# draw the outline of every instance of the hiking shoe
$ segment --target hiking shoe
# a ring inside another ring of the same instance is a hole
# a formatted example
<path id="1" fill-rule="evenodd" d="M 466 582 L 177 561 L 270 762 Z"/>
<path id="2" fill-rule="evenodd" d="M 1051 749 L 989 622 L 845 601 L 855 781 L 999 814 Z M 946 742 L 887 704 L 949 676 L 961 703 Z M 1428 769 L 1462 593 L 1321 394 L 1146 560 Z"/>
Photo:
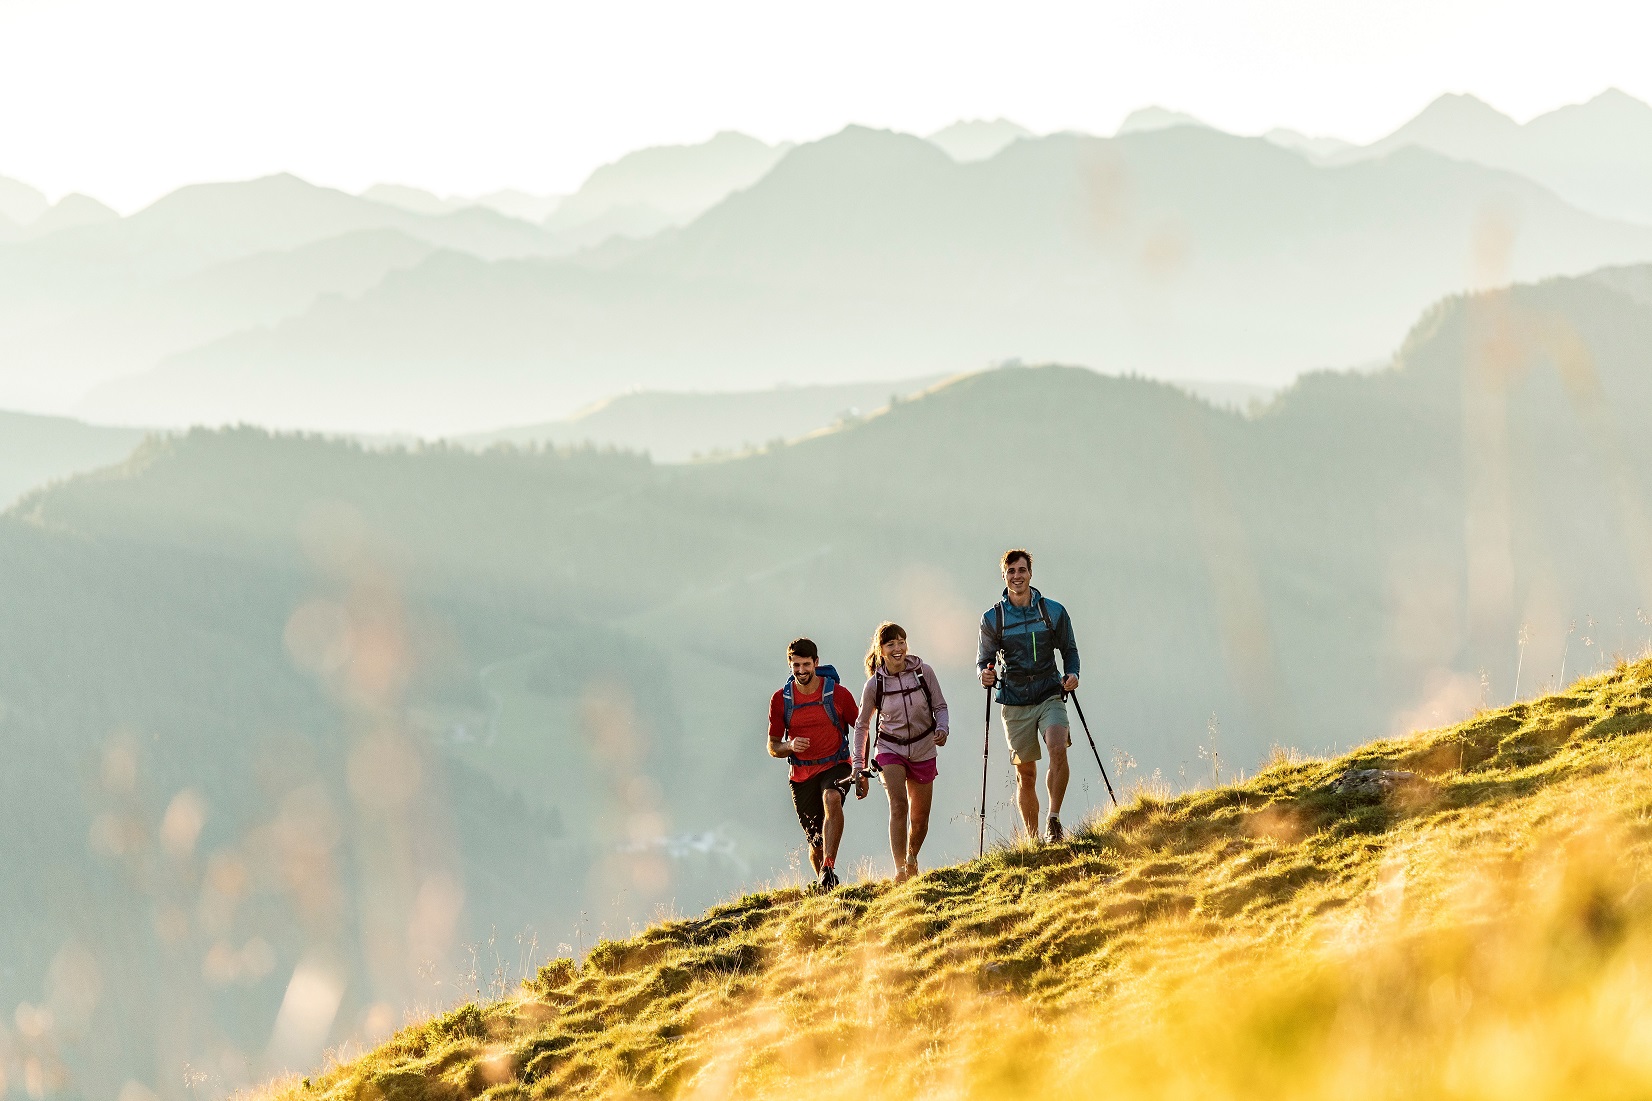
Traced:
<path id="1" fill-rule="evenodd" d="M 841 884 L 835 873 L 835 869 L 830 866 L 824 869 L 818 884 L 819 889 L 823 892 L 829 892 Z"/>
<path id="2" fill-rule="evenodd" d="M 1047 838 L 1050 843 L 1058 843 L 1064 840 L 1064 831 L 1061 823 L 1056 816 L 1052 815 L 1048 818 L 1047 827 Z"/>

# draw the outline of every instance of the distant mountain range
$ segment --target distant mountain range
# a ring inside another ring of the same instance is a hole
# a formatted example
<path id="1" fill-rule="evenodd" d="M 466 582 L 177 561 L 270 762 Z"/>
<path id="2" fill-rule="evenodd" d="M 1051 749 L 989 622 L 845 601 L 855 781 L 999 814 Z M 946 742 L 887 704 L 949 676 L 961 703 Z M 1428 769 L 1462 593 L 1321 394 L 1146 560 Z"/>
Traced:
<path id="1" fill-rule="evenodd" d="M 1470 94 L 1445 94 L 1432 101 L 1421 113 L 1384 138 L 1363 147 L 1334 137 L 1304 135 L 1284 128 L 1267 131 L 1265 139 L 1303 154 L 1317 163 L 1334 165 L 1381 158 L 1408 147 L 1426 149 L 1459 160 L 1512 171 L 1548 187 L 1571 205 L 1602 216 L 1652 225 L 1652 106 L 1612 87 L 1586 102 L 1562 107 L 1521 124 Z M 1180 125 L 1207 125 L 1191 115 L 1150 106 L 1128 117 L 1120 132 Z"/>
<path id="2" fill-rule="evenodd" d="M 444 198 L 418 188 L 382 183 L 366 190 L 362 197 L 425 215 L 447 214 L 475 205 L 515 218 L 540 224 L 556 236 L 564 251 L 600 244 L 612 237 L 644 238 L 668 227 L 687 223 L 712 205 L 761 178 L 792 144 L 771 145 L 737 132 L 725 131 L 702 143 L 644 148 L 597 168 L 573 195 L 543 196 L 508 190 L 471 199 L 455 196 Z"/>
<path id="3" fill-rule="evenodd" d="M 327 300 L 271 329 L 249 330 L 165 359 L 154 371 L 104 383 L 79 408 L 93 419 L 147 423 L 260 423 L 344 430 L 451 432 L 506 423 L 525 408 L 557 413 L 632 387 L 746 389 L 802 378 L 815 383 L 945 373 L 1011 358 L 1084 364 L 1109 371 L 1280 384 L 1307 368 L 1378 361 L 1427 302 L 1482 279 L 1529 279 L 1652 257 L 1652 231 L 1584 215 L 1523 178 L 1414 149 L 1344 167 L 1317 166 L 1268 142 L 1179 125 L 1105 140 L 1072 134 L 1017 140 L 987 161 L 960 164 L 921 138 L 856 127 L 791 151 L 754 186 L 733 194 L 686 227 L 642 242 L 609 260 L 497 260 L 442 250 L 355 299 Z"/>
<path id="4" fill-rule="evenodd" d="M 104 204 L 86 195 L 69 194 L 55 204 L 49 203 L 43 194 L 20 182 L 0 177 L 0 244 L 42 237 L 64 230 L 119 220 L 119 214 Z"/>
<path id="5" fill-rule="evenodd" d="M 1520 124 L 1471 95 L 1447 95 L 1435 100 L 1422 113 L 1388 137 L 1361 149 L 1344 151 L 1333 158 L 1336 163 L 1381 156 L 1409 146 L 1429 149 L 1447 156 L 1512 171 L 1539 182 L 1578 208 L 1611 217 L 1652 225 L 1652 106 L 1612 88 L 1583 104 L 1567 106 Z"/>
<path id="6" fill-rule="evenodd" d="M 587 402 L 630 389 L 752 389 L 802 377 L 812 382 L 949 373 L 1011 358 L 1081 362 L 1106 370 L 1279 384 L 1304 369 L 1380 359 L 1421 306 L 1439 294 L 1486 280 L 1540 277 L 1647 258 L 1647 231 L 1599 215 L 1640 216 L 1652 188 L 1651 108 L 1617 91 L 1519 125 L 1469 97 L 1444 97 L 1392 136 L 1365 148 L 1276 129 L 1260 140 L 1227 136 L 1180 112 L 1144 107 L 1109 140 L 1068 133 L 1039 137 L 1009 120 L 961 122 L 922 139 L 855 129 L 793 150 L 729 132 L 699 144 L 641 150 L 602 168 L 568 198 L 505 192 L 466 201 L 384 184 L 356 197 L 287 177 L 185 188 L 127 219 L 81 195 L 51 205 L 32 187 L 0 180 L 0 404 L 156 425 L 245 419 L 355 431 L 469 432 L 525 419 L 557 419 Z"/>
<path id="7" fill-rule="evenodd" d="M 223 335 L 221 306 L 224 290 L 213 275 L 195 279 L 219 265 L 264 256 L 264 266 L 288 269 L 289 279 L 271 284 L 272 296 L 251 306 L 236 325 L 268 324 L 313 305 L 317 295 L 363 291 L 397 263 L 384 258 L 388 230 L 425 249 L 442 247 L 485 258 L 554 254 L 561 250 L 546 230 L 476 207 L 442 216 L 425 216 L 306 183 L 290 175 L 252 181 L 184 188 L 128 219 L 108 218 L 0 247 L 0 398 L 9 404 L 62 405 L 103 379 L 141 369 L 166 354 Z M 290 282 L 304 262 L 278 255 L 331 241 L 335 245 L 316 254 L 310 269 L 314 285 L 294 301 Z M 128 346 L 119 335 L 135 324 L 147 334 Z M 164 315 L 147 314 L 156 296 L 172 301 Z M 356 273 L 376 267 L 376 273 L 361 286 Z M 185 343 L 159 333 L 181 333 Z"/>

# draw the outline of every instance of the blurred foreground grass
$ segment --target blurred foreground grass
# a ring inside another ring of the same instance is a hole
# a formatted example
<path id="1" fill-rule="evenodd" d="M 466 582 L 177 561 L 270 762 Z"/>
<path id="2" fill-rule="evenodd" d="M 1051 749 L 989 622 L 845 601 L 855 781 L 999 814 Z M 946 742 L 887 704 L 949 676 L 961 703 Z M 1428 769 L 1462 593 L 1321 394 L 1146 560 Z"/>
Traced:
<path id="1" fill-rule="evenodd" d="M 473 1097 L 817 1097 L 842 1088 L 864 1097 L 1009 1098 L 1599 1098 L 1652 1096 L 1652 661 L 1642 661 L 1531 702 L 1481 714 L 1460 726 L 1369 745 L 1332 762 L 1283 754 L 1252 781 L 1167 799 L 1144 795 L 1061 846 L 998 849 L 983 860 L 932 871 L 902 886 L 866 882 L 821 898 L 790 888 L 749 895 L 695 919 L 660 924 L 625 942 L 601 942 L 582 965 L 557 960 L 512 1000 L 462 1008 L 404 1030 L 376 1050 L 266 1091 L 286 1101 L 458 1101 Z"/>

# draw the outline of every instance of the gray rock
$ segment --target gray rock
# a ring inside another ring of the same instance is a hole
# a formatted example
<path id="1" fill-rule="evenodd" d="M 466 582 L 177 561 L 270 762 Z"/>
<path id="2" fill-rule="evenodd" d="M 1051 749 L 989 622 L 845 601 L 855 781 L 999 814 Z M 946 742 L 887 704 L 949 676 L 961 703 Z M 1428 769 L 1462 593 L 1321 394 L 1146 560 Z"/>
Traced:
<path id="1" fill-rule="evenodd" d="M 1335 793 L 1362 796 L 1385 795 L 1397 788 L 1421 782 L 1415 773 L 1409 771 L 1373 769 L 1351 769 L 1345 772 L 1329 785 L 1329 790 Z"/>

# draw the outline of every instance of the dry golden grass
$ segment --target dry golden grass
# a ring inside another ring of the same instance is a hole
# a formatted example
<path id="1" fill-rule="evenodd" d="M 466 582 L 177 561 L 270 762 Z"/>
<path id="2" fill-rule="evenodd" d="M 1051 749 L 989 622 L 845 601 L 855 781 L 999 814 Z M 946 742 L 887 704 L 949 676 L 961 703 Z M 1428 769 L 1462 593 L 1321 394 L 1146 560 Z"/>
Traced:
<path id="1" fill-rule="evenodd" d="M 283 1101 L 438 1101 L 573 1096 L 717 1098 L 814 1096 L 843 1087 L 867 1097 L 1018 1098 L 1596 1098 L 1652 1096 L 1652 900 L 1647 816 L 1652 804 L 1652 661 L 1446 729 L 1370 745 L 1333 762 L 1282 753 L 1254 780 L 1170 799 L 1143 797 L 1061 846 L 1002 848 L 983 860 L 935 870 L 899 887 L 869 882 L 818 898 L 794 889 L 747 896 L 694 919 L 661 924 L 626 942 L 602 942 L 581 967 L 555 962 L 510 1001 L 455 1009 L 315 1078 L 269 1091 Z M 1332 791 L 1336 778 L 1369 767 L 1415 773 L 1383 792 Z"/>

